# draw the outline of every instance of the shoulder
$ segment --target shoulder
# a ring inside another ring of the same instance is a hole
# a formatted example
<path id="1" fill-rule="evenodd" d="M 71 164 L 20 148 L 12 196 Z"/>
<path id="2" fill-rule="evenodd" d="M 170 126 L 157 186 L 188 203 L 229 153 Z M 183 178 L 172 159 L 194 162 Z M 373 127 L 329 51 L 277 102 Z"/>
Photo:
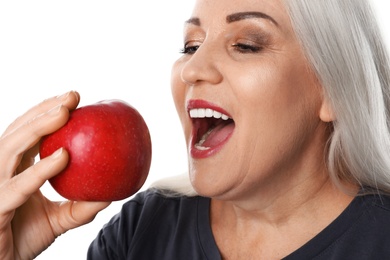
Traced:
<path id="1" fill-rule="evenodd" d="M 153 189 L 149 189 L 135 195 L 133 198 L 124 204 L 120 212 L 115 216 L 110 221 L 104 228 L 112 228 L 112 226 L 125 225 L 123 224 L 130 221 L 131 225 L 126 225 L 126 232 L 131 233 L 135 233 L 140 229 L 151 225 L 157 218 L 160 222 L 164 220 L 171 222 L 177 221 L 181 214 L 189 213 L 194 209 L 193 205 L 197 203 L 200 198 L 196 197 L 179 196 L 179 195 L 170 193 L 169 191 L 164 191 Z"/>
<path id="2" fill-rule="evenodd" d="M 351 238 L 356 239 L 360 239 L 366 243 L 367 245 L 371 243 L 376 244 L 380 240 L 385 240 L 390 244 L 390 197 L 386 195 L 373 194 L 375 195 L 358 195 L 351 204 L 339 218 L 341 224 L 347 228 L 343 236 L 351 235 Z"/>
<path id="3" fill-rule="evenodd" d="M 334 241 L 330 247 L 321 254 L 324 258 L 319 257 L 319 259 L 330 259 L 326 257 L 332 256 L 332 259 L 384 259 L 390 255 L 390 197 L 386 195 L 364 195 L 356 197 L 345 213 L 340 219 L 340 225 L 334 226 L 340 230 L 345 229 L 341 236 L 334 237 Z"/>
<path id="4" fill-rule="evenodd" d="M 185 229 L 191 227 L 196 227 L 196 218 L 192 217 L 197 215 L 197 205 L 200 203 L 207 203 L 207 199 L 195 196 L 193 197 L 181 196 L 165 191 L 150 189 L 139 193 L 130 200 L 124 204 L 120 212 L 113 217 L 102 229 L 95 240 L 91 243 L 89 254 L 101 254 L 114 255 L 119 259 L 127 259 L 130 251 L 134 254 L 136 252 L 143 253 L 146 244 L 155 248 L 155 253 L 163 248 L 157 248 L 155 243 L 156 239 L 164 237 L 164 241 L 174 241 L 178 229 Z"/>
<path id="5" fill-rule="evenodd" d="M 319 260 L 336 259 L 387 259 L 390 254 L 390 197 L 385 195 L 361 195 L 357 196 L 339 217 L 304 246 L 285 259 L 315 259 Z"/>
<path id="6" fill-rule="evenodd" d="M 191 205 L 197 203 L 199 199 L 203 199 L 201 197 L 195 196 L 190 197 L 174 193 L 168 190 L 159 190 L 153 188 L 139 193 L 130 200 L 123 205 L 121 212 L 123 215 L 130 211 L 132 212 L 132 214 L 136 213 L 138 214 L 147 213 L 151 211 L 155 212 L 164 211 L 172 211 L 183 210 L 182 206 Z M 187 207 L 184 208 L 187 209 Z"/>
<path id="7" fill-rule="evenodd" d="M 380 211 L 381 213 L 386 215 L 389 214 L 390 214 L 390 196 L 388 195 L 381 195 L 377 194 L 379 195 L 367 195 L 363 197 L 366 197 L 365 201 L 376 210 Z"/>
<path id="8" fill-rule="evenodd" d="M 352 207 L 351 214 L 358 214 L 360 208 L 362 211 L 362 213 L 356 222 L 363 224 L 362 228 L 369 229 L 378 229 L 378 232 L 390 232 L 390 196 L 386 195 L 374 194 L 376 195 L 366 195 L 358 196 L 354 202 L 356 206 Z"/>
<path id="9" fill-rule="evenodd" d="M 361 222 L 364 226 L 363 228 L 367 229 L 367 232 L 375 230 L 377 232 L 372 232 L 374 237 L 379 237 L 380 234 L 383 234 L 384 238 L 390 242 L 390 196 L 386 195 L 366 195 L 356 199 L 361 203 L 365 210 L 361 217 Z M 376 235 L 373 234 L 376 233 Z"/>

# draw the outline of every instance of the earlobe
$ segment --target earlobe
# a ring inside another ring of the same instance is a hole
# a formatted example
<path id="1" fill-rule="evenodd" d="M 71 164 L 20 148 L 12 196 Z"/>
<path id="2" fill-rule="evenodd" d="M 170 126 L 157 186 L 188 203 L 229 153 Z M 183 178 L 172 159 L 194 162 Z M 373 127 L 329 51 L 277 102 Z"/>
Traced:
<path id="1" fill-rule="evenodd" d="M 319 115 L 320 119 L 324 122 L 332 122 L 336 120 L 333 108 L 330 103 L 325 97 L 320 108 Z"/>

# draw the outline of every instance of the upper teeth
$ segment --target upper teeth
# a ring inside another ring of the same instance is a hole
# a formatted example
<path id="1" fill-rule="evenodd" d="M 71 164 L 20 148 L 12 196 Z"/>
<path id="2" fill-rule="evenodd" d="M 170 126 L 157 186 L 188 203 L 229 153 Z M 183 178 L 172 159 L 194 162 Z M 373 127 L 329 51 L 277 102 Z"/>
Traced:
<path id="1" fill-rule="evenodd" d="M 224 114 L 219 112 L 212 109 L 206 108 L 195 108 L 197 109 L 192 109 L 188 112 L 190 112 L 190 117 L 193 118 L 209 118 L 213 117 L 218 119 L 220 118 L 224 120 L 228 120 L 229 118 L 228 116 Z"/>

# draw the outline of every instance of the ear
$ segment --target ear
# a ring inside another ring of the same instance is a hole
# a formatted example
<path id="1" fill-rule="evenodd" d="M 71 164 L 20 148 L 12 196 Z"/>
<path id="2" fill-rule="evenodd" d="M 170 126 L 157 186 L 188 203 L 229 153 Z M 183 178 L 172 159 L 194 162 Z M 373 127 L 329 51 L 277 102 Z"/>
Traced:
<path id="1" fill-rule="evenodd" d="M 324 122 L 328 122 L 326 123 L 332 122 L 335 120 L 336 120 L 333 108 L 330 103 L 328 99 L 325 96 L 322 101 L 322 104 L 320 108 L 319 115 L 320 119 Z"/>

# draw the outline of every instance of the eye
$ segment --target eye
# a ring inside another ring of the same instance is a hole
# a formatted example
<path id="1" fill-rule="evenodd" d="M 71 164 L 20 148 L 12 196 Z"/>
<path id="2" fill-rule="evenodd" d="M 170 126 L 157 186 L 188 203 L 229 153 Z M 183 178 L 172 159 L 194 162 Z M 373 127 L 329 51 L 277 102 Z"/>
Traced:
<path id="1" fill-rule="evenodd" d="M 182 49 L 181 48 L 180 53 L 186 54 L 190 54 L 190 55 L 195 53 L 200 46 L 200 44 L 188 43 L 186 43 Z"/>
<path id="2" fill-rule="evenodd" d="M 238 52 L 243 53 L 257 53 L 262 50 L 262 47 L 257 45 L 246 44 L 240 43 L 234 43 L 236 44 L 232 44 L 232 47 L 238 51 Z"/>

